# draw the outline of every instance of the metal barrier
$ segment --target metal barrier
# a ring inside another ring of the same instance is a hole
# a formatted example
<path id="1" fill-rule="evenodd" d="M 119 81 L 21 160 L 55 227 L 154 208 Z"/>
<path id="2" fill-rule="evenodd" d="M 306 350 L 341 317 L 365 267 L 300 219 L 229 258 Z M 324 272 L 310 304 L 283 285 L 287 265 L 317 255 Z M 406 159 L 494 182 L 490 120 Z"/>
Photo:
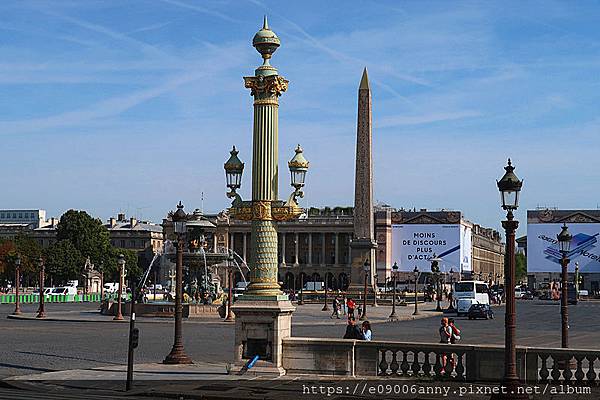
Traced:
<path id="1" fill-rule="evenodd" d="M 101 302 L 101 297 L 99 293 L 91 293 L 93 294 L 75 295 L 46 294 L 44 299 L 46 303 L 55 303 L 78 302 Z M 19 300 L 21 304 L 30 304 L 39 302 L 39 294 L 19 294 Z M 6 294 L 4 295 L 0 295 L 0 304 L 14 304 L 16 296 L 15 294 Z"/>

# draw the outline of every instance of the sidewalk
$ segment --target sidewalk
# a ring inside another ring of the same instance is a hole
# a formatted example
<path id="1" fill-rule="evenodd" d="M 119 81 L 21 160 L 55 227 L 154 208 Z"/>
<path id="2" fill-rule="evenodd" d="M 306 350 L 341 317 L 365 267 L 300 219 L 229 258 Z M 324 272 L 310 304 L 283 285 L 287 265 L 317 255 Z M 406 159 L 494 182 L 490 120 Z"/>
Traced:
<path id="1" fill-rule="evenodd" d="M 7 315 L 8 319 L 44 321 L 116 323 L 120 324 L 129 322 L 128 317 L 120 321 L 115 321 L 112 316 L 102 315 L 96 308 L 92 309 L 72 311 L 52 311 L 51 306 L 46 306 L 47 317 L 42 319 L 36 317 L 37 313 L 24 313 L 20 315 Z M 346 325 L 346 316 L 342 315 L 340 319 L 330 318 L 332 311 L 331 305 L 328 305 L 330 311 L 322 311 L 323 304 L 314 304 L 296 305 L 296 310 L 293 315 L 293 325 L 303 326 L 330 325 Z M 419 303 L 419 315 L 413 317 L 414 305 L 402 306 L 396 306 L 397 321 L 403 321 L 440 316 L 444 313 L 435 311 L 436 302 Z M 391 305 L 382 305 L 377 307 L 367 306 L 367 318 L 372 324 L 385 323 L 393 323 L 388 319 L 391 312 Z M 226 324 L 221 318 L 213 317 L 183 319 L 185 324 Z M 161 323 L 172 324 L 173 318 L 140 317 L 139 314 L 136 319 L 136 323 Z M 447 304 L 442 304 L 443 309 L 447 308 Z"/>
<path id="2" fill-rule="evenodd" d="M 41 373 L 36 375 L 16 376 L 0 381 L 0 398 L 23 399 L 43 398 L 48 399 L 164 399 L 231 399 L 295 400 L 299 398 L 312 399 L 380 399 L 384 398 L 405 399 L 423 399 L 456 398 L 478 400 L 489 399 L 489 395 L 482 392 L 499 386 L 498 383 L 484 383 L 420 380 L 386 377 L 341 377 L 309 375 L 302 376 L 296 375 L 276 376 L 270 375 L 256 376 L 249 372 L 244 375 L 228 375 L 226 365 L 203 363 L 188 365 L 169 365 L 151 363 L 135 365 L 133 386 L 130 391 L 125 392 L 126 366 L 114 366 Z M 574 393 L 567 396 L 573 400 L 590 400 L 598 396 L 600 388 L 593 387 L 591 393 L 583 394 Z M 535 395 L 531 399 L 561 399 L 565 393 Z M 10 397 L 2 397 L 4 391 L 10 393 Z M 538 384 L 539 389 L 550 386 Z M 558 385 L 550 385 L 556 389 Z"/>

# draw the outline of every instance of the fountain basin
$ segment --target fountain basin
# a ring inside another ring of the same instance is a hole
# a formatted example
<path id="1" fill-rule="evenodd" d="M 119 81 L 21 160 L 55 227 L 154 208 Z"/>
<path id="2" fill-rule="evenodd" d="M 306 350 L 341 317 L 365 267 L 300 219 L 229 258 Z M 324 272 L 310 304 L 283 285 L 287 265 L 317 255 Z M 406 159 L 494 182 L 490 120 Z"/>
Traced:
<path id="1" fill-rule="evenodd" d="M 184 318 L 225 318 L 225 306 L 214 304 L 203 305 L 205 304 L 185 303 L 182 306 L 182 313 Z M 147 303 L 140 303 L 136 304 L 136 317 L 147 317 L 174 318 L 175 305 L 174 302 L 151 302 Z M 116 315 L 117 303 L 112 301 L 106 301 L 102 303 L 101 312 L 104 315 Z M 130 315 L 130 303 L 122 303 L 122 315 Z"/>

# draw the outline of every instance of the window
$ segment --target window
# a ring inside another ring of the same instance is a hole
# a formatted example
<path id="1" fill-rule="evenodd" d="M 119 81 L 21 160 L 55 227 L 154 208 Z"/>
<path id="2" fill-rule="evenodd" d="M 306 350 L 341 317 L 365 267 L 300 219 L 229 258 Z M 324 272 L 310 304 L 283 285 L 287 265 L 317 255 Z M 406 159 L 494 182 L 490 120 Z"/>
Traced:
<path id="1" fill-rule="evenodd" d="M 22 219 L 23 218 L 23 214 L 21 213 L 19 213 L 19 219 Z"/>
<path id="2" fill-rule="evenodd" d="M 476 293 L 488 293 L 488 289 L 487 285 L 483 284 L 476 284 Z"/>
<path id="3" fill-rule="evenodd" d="M 13 219 L 16 219 L 17 218 L 17 214 L 15 213 L 12 214 Z"/>
<path id="4" fill-rule="evenodd" d="M 5 214 L 4 213 L 0 213 L 0 218 L 5 218 Z"/>

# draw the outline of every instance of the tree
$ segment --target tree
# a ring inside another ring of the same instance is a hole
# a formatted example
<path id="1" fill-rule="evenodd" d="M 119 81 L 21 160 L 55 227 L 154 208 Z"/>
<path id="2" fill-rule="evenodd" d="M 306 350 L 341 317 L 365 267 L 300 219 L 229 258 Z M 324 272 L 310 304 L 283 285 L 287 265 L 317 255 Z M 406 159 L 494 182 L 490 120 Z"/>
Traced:
<path id="1" fill-rule="evenodd" d="M 91 261 L 97 266 L 105 259 L 110 247 L 109 233 L 106 227 L 102 223 L 100 219 L 93 218 L 84 211 L 70 210 L 61 216 L 57 229 L 57 241 L 69 240 L 84 258 L 89 256 Z"/>
<path id="2" fill-rule="evenodd" d="M 16 248 L 13 241 L 9 240 L 0 240 L 0 276 L 5 280 L 7 279 L 11 281 L 14 280 L 11 278 L 14 273 L 14 259 L 16 255 Z"/>
<path id="3" fill-rule="evenodd" d="M 103 261 L 102 260 L 102 265 L 105 281 L 111 281 L 118 282 L 119 276 L 119 267 L 117 262 L 120 254 L 123 254 L 125 259 L 125 268 L 127 273 L 127 277 L 140 277 L 142 273 L 141 269 L 138 265 L 138 257 L 137 252 L 133 250 L 111 247 L 109 251 L 107 252 Z M 98 265 L 95 266 L 99 269 Z"/>
<path id="4" fill-rule="evenodd" d="M 45 254 L 44 254 L 47 273 L 51 275 L 58 281 L 63 282 L 74 279 L 80 279 L 80 275 L 85 261 L 85 259 L 79 250 L 72 244 L 70 240 L 62 240 L 53 244 L 45 250 Z"/>
<path id="5" fill-rule="evenodd" d="M 527 274 L 527 263 L 526 256 L 522 253 L 517 253 L 516 256 L 516 262 L 515 273 L 516 281 L 520 281 L 525 278 L 526 278 Z"/>

